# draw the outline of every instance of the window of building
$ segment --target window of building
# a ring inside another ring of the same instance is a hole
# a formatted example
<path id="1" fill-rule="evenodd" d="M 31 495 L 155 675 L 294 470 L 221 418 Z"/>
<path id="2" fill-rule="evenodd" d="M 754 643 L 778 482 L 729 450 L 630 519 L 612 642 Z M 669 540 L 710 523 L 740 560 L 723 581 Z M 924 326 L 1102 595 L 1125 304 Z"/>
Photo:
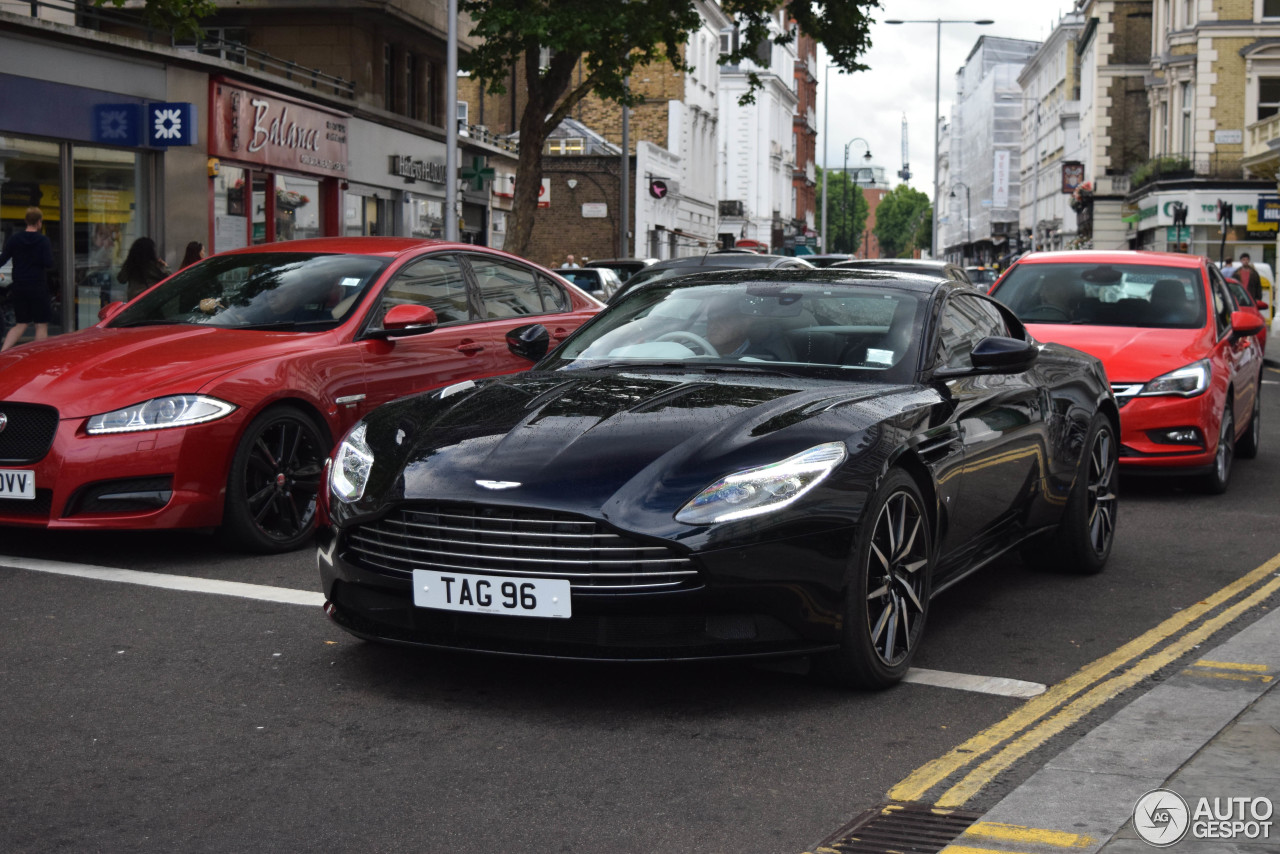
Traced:
<path id="1" fill-rule="evenodd" d="M 1257 120 L 1261 120 L 1280 112 L 1280 77 L 1261 77 L 1258 82 L 1258 99 Z"/>
<path id="2" fill-rule="evenodd" d="M 469 106 L 468 102 L 459 101 L 457 104 L 457 112 L 456 116 L 459 133 L 465 132 L 469 124 Z"/>
<path id="3" fill-rule="evenodd" d="M 438 63 L 427 61 L 422 63 L 423 88 L 426 96 L 426 113 L 424 117 L 427 122 L 434 125 L 443 125 L 443 115 L 442 110 L 443 94 L 441 90 L 441 75 Z"/>
<path id="4" fill-rule="evenodd" d="M 557 155 L 580 155 L 585 153 L 585 139 L 581 138 L 564 138 L 560 139 L 549 140 L 547 144 L 546 153 Z"/>
<path id="5" fill-rule="evenodd" d="M 1197 0 L 1184 0 L 1183 24 L 1184 28 L 1191 28 L 1196 22 L 1195 8 Z"/>
<path id="6" fill-rule="evenodd" d="M 418 67 L 417 56 L 412 53 L 406 53 L 404 59 L 405 81 L 406 114 L 409 118 L 416 119 L 421 118 L 421 110 Z"/>
<path id="7" fill-rule="evenodd" d="M 1193 154 L 1193 117 L 1192 88 L 1190 82 L 1183 82 L 1180 86 L 1181 114 L 1181 153 L 1186 154 Z"/>
<path id="8" fill-rule="evenodd" d="M 1280 17 L 1280 0 L 1262 0 L 1262 17 L 1267 18 Z"/>
<path id="9" fill-rule="evenodd" d="M 384 73 L 384 98 L 383 107 L 388 111 L 395 111 L 395 99 L 396 79 L 394 57 L 394 47 L 390 44 L 384 44 L 383 51 Z"/>

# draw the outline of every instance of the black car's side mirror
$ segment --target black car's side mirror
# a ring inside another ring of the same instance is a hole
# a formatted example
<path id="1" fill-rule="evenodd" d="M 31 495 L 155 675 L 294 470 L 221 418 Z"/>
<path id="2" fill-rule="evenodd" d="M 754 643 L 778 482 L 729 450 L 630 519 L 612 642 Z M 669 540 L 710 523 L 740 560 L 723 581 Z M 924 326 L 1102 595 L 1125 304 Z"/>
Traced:
<path id="1" fill-rule="evenodd" d="M 546 327 L 541 324 L 530 324 L 513 329 L 507 332 L 506 337 L 507 346 L 510 352 L 522 358 L 535 362 L 543 358 L 548 351 L 550 342 L 550 335 Z"/>
<path id="2" fill-rule="evenodd" d="M 942 368 L 934 372 L 934 377 L 941 378 L 978 374 L 1020 373 L 1030 368 L 1038 356 L 1039 350 L 1035 344 L 1026 340 L 997 336 L 991 336 L 980 340 L 970 353 L 972 367 L 960 368 Z"/>

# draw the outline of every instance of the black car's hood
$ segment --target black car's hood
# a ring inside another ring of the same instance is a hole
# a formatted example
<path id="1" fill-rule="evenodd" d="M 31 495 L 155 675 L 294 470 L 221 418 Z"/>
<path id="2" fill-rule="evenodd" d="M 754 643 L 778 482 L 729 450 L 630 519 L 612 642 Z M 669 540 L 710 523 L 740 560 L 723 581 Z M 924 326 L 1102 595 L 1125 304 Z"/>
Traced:
<path id="1" fill-rule="evenodd" d="M 775 462 L 819 443 L 844 440 L 856 454 L 858 433 L 931 391 L 915 386 L 831 382 L 758 374 L 723 376 L 629 372 L 559 372 L 521 374 L 486 383 L 443 399 L 438 394 L 418 396 L 382 408 L 370 416 L 367 437 L 378 461 L 369 491 L 375 502 L 442 499 L 530 505 L 614 517 L 658 512 L 668 519 L 695 493 L 723 475 L 755 465 Z"/>

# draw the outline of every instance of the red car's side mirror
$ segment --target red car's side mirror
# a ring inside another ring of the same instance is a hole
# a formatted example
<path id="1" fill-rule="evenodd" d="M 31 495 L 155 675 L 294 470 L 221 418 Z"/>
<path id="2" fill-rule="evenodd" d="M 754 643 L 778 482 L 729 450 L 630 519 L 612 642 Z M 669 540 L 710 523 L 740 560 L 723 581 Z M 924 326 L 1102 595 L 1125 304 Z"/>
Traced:
<path id="1" fill-rule="evenodd" d="M 394 335 L 415 334 L 429 331 L 438 325 L 438 319 L 436 313 L 430 307 L 414 304 L 404 304 L 391 307 L 383 317 L 383 329 L 388 333 Z"/>
<path id="2" fill-rule="evenodd" d="M 1265 322 L 1257 315 L 1242 311 L 1236 311 L 1231 314 L 1232 333 L 1237 338 L 1254 336 L 1262 332 L 1266 327 Z"/>
<path id="3" fill-rule="evenodd" d="M 122 301 L 116 301 L 103 306 L 98 313 L 99 322 L 104 322 L 119 314 L 124 307 L 126 303 Z"/>

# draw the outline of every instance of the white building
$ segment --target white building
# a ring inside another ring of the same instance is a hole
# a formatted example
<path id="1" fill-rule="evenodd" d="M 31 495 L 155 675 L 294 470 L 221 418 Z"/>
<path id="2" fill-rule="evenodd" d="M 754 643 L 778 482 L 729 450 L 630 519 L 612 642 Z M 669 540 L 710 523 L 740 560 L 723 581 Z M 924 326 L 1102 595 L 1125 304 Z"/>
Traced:
<path id="1" fill-rule="evenodd" d="M 794 88 L 795 42 L 780 46 L 767 39 L 760 47 L 758 57 L 739 66 L 727 65 L 720 67 L 719 109 L 721 126 L 719 188 L 721 232 L 736 241 L 748 240 L 778 253 L 795 210 L 792 181 L 796 159 L 793 143 L 793 119 L 799 100 Z M 742 107 L 738 99 L 749 90 L 749 73 L 756 73 L 763 87 L 755 92 L 755 102 Z M 781 34 L 788 25 L 784 8 L 772 16 L 769 36 Z M 723 38 L 734 38 L 734 34 L 726 33 Z"/>
<path id="2" fill-rule="evenodd" d="M 1019 127 L 1021 110 L 1018 76 L 1026 62 L 1038 51 L 1040 42 L 984 36 L 979 39 L 956 77 L 956 101 L 949 127 L 948 184 L 939 183 L 939 245 L 943 257 L 956 262 L 987 263 L 1008 251 L 1018 232 L 1021 148 Z"/>
<path id="3" fill-rule="evenodd" d="M 632 193 L 635 216 L 635 253 L 644 257 L 667 258 L 703 253 L 715 247 L 718 235 L 717 176 L 720 159 L 719 91 L 721 87 L 721 69 L 718 63 L 721 33 L 733 24 L 717 3 L 700 0 L 695 4 L 703 21 L 700 28 L 690 34 L 685 57 L 691 70 L 683 74 L 683 98 L 668 100 L 667 139 L 636 142 L 636 163 Z"/>
<path id="4" fill-rule="evenodd" d="M 1077 11 L 1062 16 L 1047 39 L 1025 65 L 1018 78 L 1021 121 L 1021 183 L 1020 220 L 1024 228 L 1031 228 L 1035 248 L 1042 251 L 1077 247 L 1077 213 L 1071 206 L 1072 196 L 1064 190 L 1086 182 L 1088 153 L 1084 150 L 1081 135 L 1080 79 L 1076 47 L 1084 28 L 1084 20 Z"/>

